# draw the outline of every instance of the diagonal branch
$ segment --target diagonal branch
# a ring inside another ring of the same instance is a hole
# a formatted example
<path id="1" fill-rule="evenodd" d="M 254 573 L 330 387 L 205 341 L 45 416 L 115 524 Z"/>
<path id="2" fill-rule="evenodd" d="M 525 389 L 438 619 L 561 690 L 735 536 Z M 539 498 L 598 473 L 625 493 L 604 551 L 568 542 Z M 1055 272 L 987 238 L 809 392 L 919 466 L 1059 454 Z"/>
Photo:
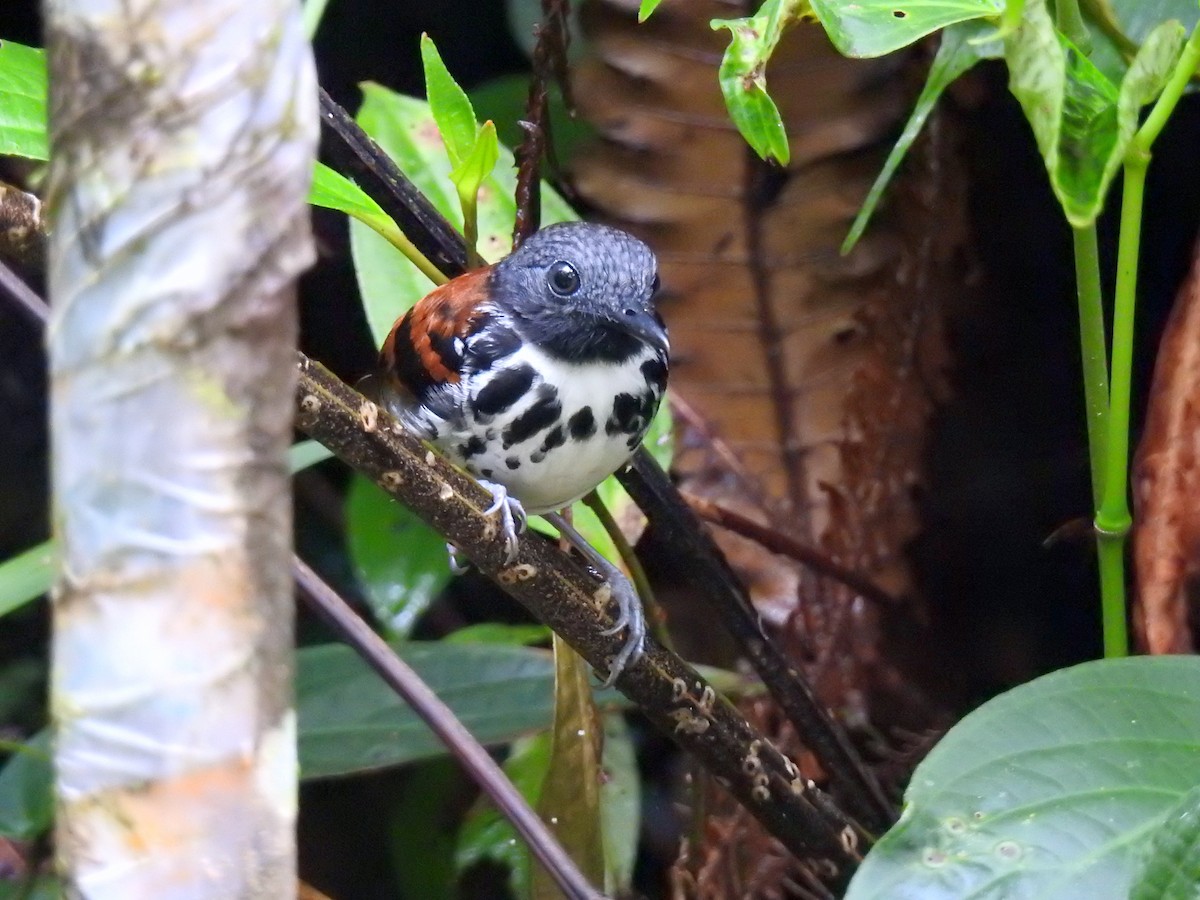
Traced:
<path id="1" fill-rule="evenodd" d="M 532 535 L 521 541 L 516 561 L 506 564 L 503 542 L 493 520 L 484 514 L 492 499 L 475 481 L 404 430 L 389 415 L 313 361 L 298 354 L 297 418 L 299 427 L 380 486 L 452 542 L 485 574 L 566 640 L 591 665 L 602 671 L 621 647 L 622 636 L 602 633 L 613 623 L 608 608 L 609 589 L 550 542 Z M 676 655 L 649 641 L 645 655 L 621 674 L 616 687 L 636 702 L 649 719 L 687 751 L 694 753 L 774 836 L 799 857 L 828 859 L 838 874 L 831 880 L 844 883 L 859 858 L 860 835 L 815 785 L 802 779 L 795 765 L 749 725 L 736 709 Z"/>

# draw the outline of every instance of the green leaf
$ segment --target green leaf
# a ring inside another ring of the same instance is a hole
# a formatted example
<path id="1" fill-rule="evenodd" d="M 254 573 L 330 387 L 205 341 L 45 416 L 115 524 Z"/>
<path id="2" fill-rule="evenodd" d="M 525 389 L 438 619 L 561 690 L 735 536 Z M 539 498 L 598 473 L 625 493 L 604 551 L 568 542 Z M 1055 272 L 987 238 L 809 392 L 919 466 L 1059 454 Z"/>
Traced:
<path id="1" fill-rule="evenodd" d="M 494 124 L 489 120 L 481 128 L 469 152 L 451 171 L 450 178 L 457 190 L 462 204 L 473 202 L 484 179 L 491 174 L 499 157 L 499 144 Z"/>
<path id="2" fill-rule="evenodd" d="M 0 44 L 0 155 L 14 155 L 40 160 L 48 160 L 47 89 L 46 59 L 44 50 L 33 48 L 4 39 Z"/>
<path id="3" fill-rule="evenodd" d="M 838 51 L 844 55 L 854 57 L 873 57 L 885 55 L 906 46 L 944 27 L 975 19 L 997 19 L 1005 10 L 1005 0 L 862 0 L 852 3 L 841 0 L 811 0 L 812 9 Z"/>
<path id="4" fill-rule="evenodd" d="M 604 738 L 603 745 L 603 777 L 600 788 L 600 811 L 605 864 L 605 893 L 611 896 L 629 896 L 637 853 L 641 819 L 641 786 L 633 740 L 623 715 L 611 714 L 603 717 Z"/>
<path id="5" fill-rule="evenodd" d="M 355 473 L 345 500 L 346 540 L 351 561 L 362 585 L 372 611 L 390 638 L 403 638 L 409 635 L 420 617 L 441 592 L 451 577 L 445 540 L 404 506 L 398 503 L 370 480 Z"/>
<path id="6" fill-rule="evenodd" d="M 49 874 L 27 875 L 25 880 L 19 881 L 0 881 L 0 900 L 60 900 L 67 895 L 59 878 Z"/>
<path id="7" fill-rule="evenodd" d="M 330 644 L 299 649 L 296 688 L 299 723 L 299 750 L 302 778 L 316 778 L 372 770 L 442 755 L 445 749 L 424 723 L 349 647 Z M 552 661 L 546 652 L 514 647 L 393 642 L 392 646 L 451 708 L 477 739 L 488 744 L 502 744 L 548 726 L 552 710 Z"/>
<path id="8" fill-rule="evenodd" d="M 1185 794 L 1178 804 L 1167 815 L 1164 822 L 1154 829 L 1150 837 L 1142 867 L 1135 877 L 1129 900 L 1193 900 L 1200 895 L 1200 785 Z"/>
<path id="9" fill-rule="evenodd" d="M 712 30 L 729 29 L 731 38 L 718 71 L 718 80 L 731 118 L 741 134 L 760 157 L 786 165 L 790 158 L 787 134 L 777 107 L 767 92 L 766 81 L 766 65 L 786 27 L 799 16 L 802 4 L 794 0 L 766 0 L 756 16 L 737 19 L 715 19 L 710 22 Z"/>
<path id="10" fill-rule="evenodd" d="M 452 165 L 457 167 L 470 155 L 475 144 L 478 127 L 470 99 L 448 71 L 433 41 L 427 34 L 423 34 L 420 42 L 428 102 Z"/>
<path id="11" fill-rule="evenodd" d="M 1089 56 L 1092 62 L 1106 74 L 1114 84 L 1121 81 L 1137 48 L 1146 41 L 1151 32 L 1166 21 L 1175 20 L 1182 24 L 1186 33 L 1191 33 L 1200 21 L 1200 5 L 1193 0 L 1099 0 L 1082 0 L 1081 4 L 1091 35 L 1093 49 Z"/>
<path id="12" fill-rule="evenodd" d="M 376 202 L 352 181 L 322 163 L 316 162 L 308 199 L 311 205 L 339 211 L 364 224 L 379 235 L 394 249 L 405 241 L 398 227 L 390 216 L 386 214 Z"/>
<path id="13" fill-rule="evenodd" d="M 0 770 L 0 836 L 17 840 L 32 840 L 47 832 L 51 826 L 54 810 L 53 773 L 50 754 L 51 742 L 50 731 L 46 729 L 39 732 L 14 752 Z"/>
<path id="14" fill-rule="evenodd" d="M 13 557 L 0 564 L 0 617 L 8 614 L 46 593 L 52 584 L 55 571 L 55 549 L 53 544 L 47 541 Z"/>
<path id="15" fill-rule="evenodd" d="M 638 23 L 644 23 L 650 17 L 661 2 L 661 0 L 641 0 L 638 13 Z"/>
<path id="16" fill-rule="evenodd" d="M 553 641 L 555 665 L 555 702 L 550 762 L 536 806 L 539 815 L 591 884 L 603 883 L 605 875 L 604 848 L 601 831 L 600 791 L 601 775 L 602 732 L 589 681 L 589 665 L 556 634 Z M 544 867 L 534 864 L 531 896 L 537 900 L 559 898 L 561 893 Z"/>
<path id="17" fill-rule="evenodd" d="M 447 812 L 448 799 L 461 794 L 463 783 L 462 770 L 453 759 L 443 758 L 416 764 L 406 773 L 402 788 L 397 792 L 389 813 L 390 827 L 389 846 L 400 897 L 419 898 L 423 900 L 451 900 L 458 895 L 455 886 L 455 853 L 458 817 Z"/>
<path id="18" fill-rule="evenodd" d="M 916 769 L 907 791 L 902 819 L 874 846 L 852 881 L 847 900 L 918 898 L 922 900 L 957 900 L 964 897 L 1045 898 L 1064 900 L 1127 896 L 1156 828 L 1200 778 L 1200 657 L 1179 656 L 1116 659 L 1087 663 L 1048 675 L 993 699 L 955 726 Z"/>
<path id="19" fill-rule="evenodd" d="M 427 103 L 397 94 L 375 84 L 365 84 L 363 104 L 358 113 L 358 122 L 396 162 L 445 217 L 461 228 L 463 219 L 457 195 L 449 179 L 450 165 Z M 389 244 L 365 227 L 351 222 L 351 243 L 355 267 L 369 325 L 377 345 L 381 345 L 395 320 L 433 287 L 432 282 L 419 272 Z M 483 182 L 479 197 L 479 250 L 484 259 L 497 260 L 509 251 L 515 211 L 515 170 L 511 152 L 501 148 L 499 165 Z M 542 183 L 543 222 L 547 224 L 578 219 L 553 188 Z"/>
<path id="20" fill-rule="evenodd" d="M 471 810 L 460 829 L 456 854 L 456 865 L 460 873 L 482 862 L 489 861 L 508 867 L 512 896 L 526 899 L 531 893 L 532 861 L 528 847 L 517 835 L 512 825 L 486 797 L 481 797 Z M 548 730 L 515 742 L 503 766 L 505 774 L 530 805 L 536 806 L 550 760 L 551 736 Z"/>
<path id="21" fill-rule="evenodd" d="M 1139 109 L 1158 95 L 1182 49 L 1183 33 L 1178 23 L 1164 23 L 1147 37 L 1119 90 L 1088 58 L 1056 32 L 1044 0 L 1028 0 L 1022 25 L 1005 39 L 1011 90 L 1025 111 L 1046 166 L 1052 187 L 1069 222 L 1077 228 L 1093 223 L 1137 125 Z"/>
<path id="22" fill-rule="evenodd" d="M 289 467 L 292 474 L 296 473 L 333 457 L 335 455 L 330 450 L 314 440 L 306 439 L 289 446 Z"/>
<path id="23" fill-rule="evenodd" d="M 523 646 L 528 646 L 546 643 L 550 640 L 551 632 L 546 626 L 538 624 L 512 624 L 483 622 L 461 628 L 442 638 L 443 642 L 463 644 L 501 644 Z"/>
<path id="24" fill-rule="evenodd" d="M 930 67 L 925 84 L 902 132 L 870 190 L 841 248 L 841 253 L 849 253 L 862 235 L 888 184 L 927 120 L 929 115 L 946 87 L 981 60 L 997 58 L 1003 55 L 1003 46 L 997 41 L 986 39 L 996 29 L 980 19 L 952 25 L 943 30 L 938 51 Z"/>

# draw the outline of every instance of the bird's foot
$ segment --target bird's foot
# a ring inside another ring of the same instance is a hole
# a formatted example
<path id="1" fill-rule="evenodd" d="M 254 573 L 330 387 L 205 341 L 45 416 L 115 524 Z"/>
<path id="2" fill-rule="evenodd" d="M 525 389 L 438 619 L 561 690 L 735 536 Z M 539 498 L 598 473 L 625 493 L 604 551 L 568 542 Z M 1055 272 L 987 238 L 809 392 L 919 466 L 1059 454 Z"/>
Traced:
<path id="1" fill-rule="evenodd" d="M 509 494 L 506 488 L 500 484 L 480 479 L 479 484 L 490 493 L 494 502 L 483 515 L 495 518 L 503 536 L 507 563 L 512 563 L 516 558 L 518 547 L 518 536 L 526 530 L 527 516 L 523 507 L 519 500 Z"/>
<path id="2" fill-rule="evenodd" d="M 613 636 L 623 629 L 628 629 L 628 637 L 610 664 L 608 674 L 603 683 L 603 687 L 611 687 L 626 668 L 639 660 L 644 653 L 647 630 L 646 621 L 640 597 L 627 577 L 589 544 L 577 530 L 558 513 L 542 513 L 544 517 L 581 553 L 596 572 L 606 583 L 608 590 L 607 600 L 616 601 L 618 614 L 614 624 L 600 633 Z"/>
<path id="3" fill-rule="evenodd" d="M 451 543 L 446 543 L 446 547 L 448 558 L 448 566 L 451 572 L 455 575 L 463 575 L 470 571 L 471 567 L 470 561 L 461 551 L 458 547 Z"/>

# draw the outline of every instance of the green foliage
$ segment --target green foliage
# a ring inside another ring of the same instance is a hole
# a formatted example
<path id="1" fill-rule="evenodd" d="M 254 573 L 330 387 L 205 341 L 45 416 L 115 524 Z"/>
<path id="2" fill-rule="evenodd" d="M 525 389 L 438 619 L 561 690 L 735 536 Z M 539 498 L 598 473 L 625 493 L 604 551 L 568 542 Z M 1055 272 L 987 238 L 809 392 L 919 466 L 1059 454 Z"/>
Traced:
<path id="1" fill-rule="evenodd" d="M 390 811 L 390 846 L 393 858 L 393 867 L 401 897 L 431 900 L 454 897 L 456 822 L 448 812 L 448 800 L 461 791 L 463 777 L 460 767 L 451 758 L 438 758 L 416 764 L 406 773 L 403 787 Z"/>
<path id="2" fill-rule="evenodd" d="M 45 52 L 4 39 L 0 44 L 0 155 L 14 155 L 40 160 L 48 160 L 47 111 L 47 82 Z"/>
<path id="3" fill-rule="evenodd" d="M 466 93 L 457 83 L 446 68 L 434 43 L 428 35 L 421 35 L 421 54 L 425 78 L 427 99 L 452 166 L 457 166 L 472 152 L 478 129 L 474 111 Z"/>
<path id="4" fill-rule="evenodd" d="M 1063 900 L 1126 896 L 1143 866 L 1156 872 L 1177 865 L 1177 845 L 1195 840 L 1195 824 L 1190 818 L 1162 836 L 1161 825 L 1168 816 L 1194 816 L 1195 805 L 1179 806 L 1200 779 L 1200 657 L 1143 657 L 1088 663 L 1048 675 L 994 699 L 958 723 L 918 767 L 907 790 L 902 818 L 874 847 L 852 882 L 848 899 L 920 897 L 924 900 L 955 900 L 967 896 L 1042 897 Z"/>
<path id="5" fill-rule="evenodd" d="M 720 65 L 718 79 L 731 118 L 745 139 L 760 157 L 786 165 L 791 157 L 786 130 L 777 107 L 767 91 L 766 66 L 786 27 L 795 22 L 806 8 L 802 0 L 766 0 L 756 16 L 737 19 L 714 19 L 710 24 L 714 30 L 729 29 L 731 40 Z"/>
<path id="6" fill-rule="evenodd" d="M 881 56 L 902 48 L 944 27 L 976 19 L 997 19 L 1005 10 L 1004 0 L 865 0 L 849 4 L 841 0 L 811 0 L 812 9 L 836 48 L 844 55 L 854 57 L 872 57 Z"/>
<path id="7" fill-rule="evenodd" d="M 661 2 L 661 0 L 641 0 L 639 7 L 638 16 L 639 23 L 645 22 L 653 13 Z"/>
<path id="8" fill-rule="evenodd" d="M 442 755 L 446 750 L 424 723 L 349 647 L 332 644 L 301 648 L 297 654 L 296 694 L 299 719 L 299 751 L 302 778 L 316 778 L 372 770 Z M 553 663 L 548 652 L 515 646 L 437 642 L 392 642 L 392 646 L 453 711 L 478 740 L 486 744 L 501 744 L 548 727 L 552 717 Z M 623 703 L 618 694 L 607 690 L 597 696 L 608 706 Z"/>
<path id="9" fill-rule="evenodd" d="M 390 638 L 407 638 L 420 617 L 451 578 L 445 541 L 404 506 L 394 500 L 369 479 L 357 474 L 352 479 L 345 502 L 347 548 L 353 565 L 375 618 Z"/>
<path id="10" fill-rule="evenodd" d="M 1098 215 L 1108 188 L 1137 126 L 1140 108 L 1157 97 L 1179 58 L 1185 36 L 1178 22 L 1164 22 L 1148 36 L 1118 89 L 1094 64 L 1054 28 L 1044 0 L 1028 0 L 1021 25 L 1005 39 L 1005 54 L 1010 72 L 1010 88 L 1023 107 L 1045 161 L 1053 189 L 1072 225 L 1078 227 L 1090 224 Z"/>
<path id="11" fill-rule="evenodd" d="M 51 542 L 45 542 L 7 560 L 0 565 L 0 617 L 16 610 L 47 592 L 53 580 L 55 569 L 55 552 Z"/>
<path id="12" fill-rule="evenodd" d="M 514 624 L 482 622 L 459 629 L 442 638 L 443 642 L 457 643 L 500 644 L 526 646 L 548 643 L 551 635 L 550 629 L 541 624 Z"/>
<path id="13" fill-rule="evenodd" d="M 1160 824 L 1151 833 L 1142 866 L 1135 877 L 1129 896 L 1130 900 L 1194 900 L 1200 893 L 1200 785 L 1186 793 Z"/>
<path id="14" fill-rule="evenodd" d="M 50 730 L 43 730 L 23 744 L 18 745 L 0 772 L 0 836 L 16 840 L 33 840 L 45 833 L 50 827 L 54 813 L 53 774 L 50 756 Z"/>

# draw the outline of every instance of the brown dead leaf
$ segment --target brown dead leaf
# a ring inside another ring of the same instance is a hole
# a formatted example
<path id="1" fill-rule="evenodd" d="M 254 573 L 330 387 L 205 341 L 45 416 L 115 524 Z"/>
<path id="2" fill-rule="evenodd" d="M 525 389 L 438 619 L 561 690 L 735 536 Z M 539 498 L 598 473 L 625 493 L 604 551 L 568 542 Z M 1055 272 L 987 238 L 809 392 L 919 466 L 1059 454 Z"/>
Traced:
<path id="1" fill-rule="evenodd" d="M 1200 246 L 1198 242 L 1192 268 L 1171 311 L 1157 357 L 1143 436 L 1135 457 L 1133 476 L 1135 519 L 1133 535 L 1137 602 L 1134 619 L 1138 642 L 1145 651 L 1154 654 L 1194 652 L 1194 644 L 1189 622 L 1189 611 L 1200 595 Z"/>

